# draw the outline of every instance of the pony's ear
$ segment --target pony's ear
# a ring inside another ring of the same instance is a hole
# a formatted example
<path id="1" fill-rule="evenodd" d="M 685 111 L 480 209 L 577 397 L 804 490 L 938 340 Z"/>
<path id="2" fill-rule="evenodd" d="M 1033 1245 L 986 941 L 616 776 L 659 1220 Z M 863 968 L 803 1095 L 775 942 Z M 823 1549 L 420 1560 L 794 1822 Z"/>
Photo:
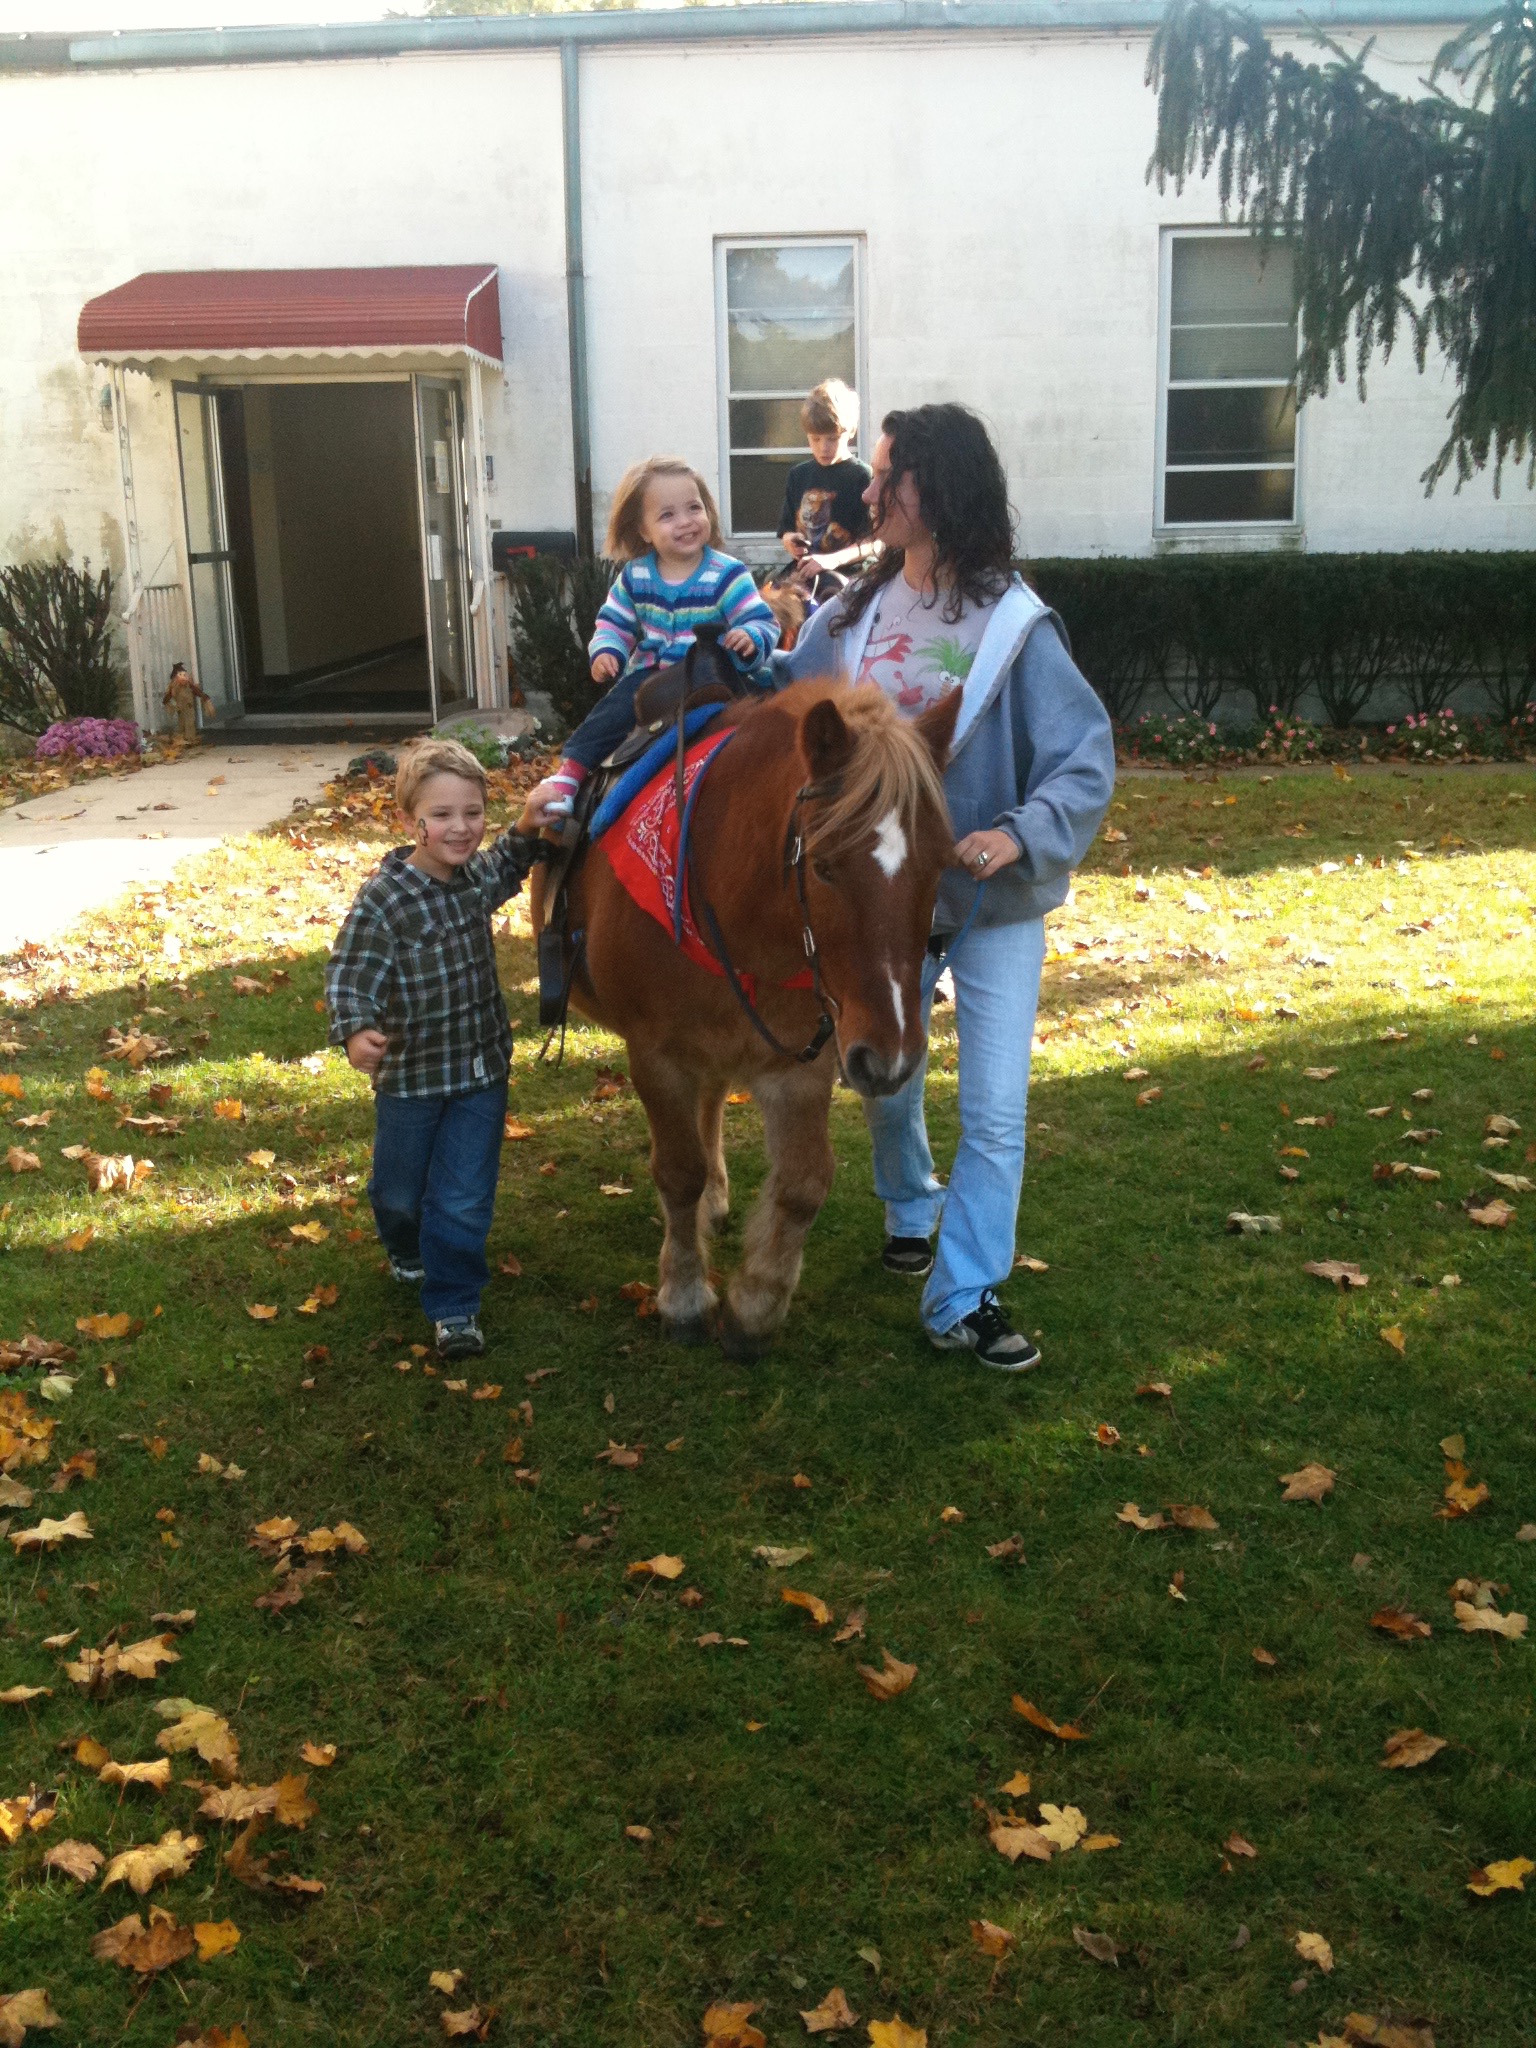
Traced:
<path id="1" fill-rule="evenodd" d="M 853 739 L 836 703 L 830 698 L 823 698 L 812 706 L 802 722 L 800 734 L 801 745 L 813 782 L 820 783 L 833 778 L 845 768 L 853 753 Z"/>
<path id="2" fill-rule="evenodd" d="M 941 774 L 945 769 L 961 706 L 962 692 L 953 688 L 945 696 L 926 708 L 914 722 L 915 728 L 923 740 Z"/>

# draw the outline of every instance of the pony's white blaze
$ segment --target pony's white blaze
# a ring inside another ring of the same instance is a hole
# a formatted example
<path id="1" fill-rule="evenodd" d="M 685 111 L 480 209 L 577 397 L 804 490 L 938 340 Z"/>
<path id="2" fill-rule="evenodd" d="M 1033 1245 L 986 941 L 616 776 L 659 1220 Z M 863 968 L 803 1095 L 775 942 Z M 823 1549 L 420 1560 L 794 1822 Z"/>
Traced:
<path id="1" fill-rule="evenodd" d="M 896 813 L 892 810 L 881 820 L 875 832 L 874 858 L 887 880 L 893 880 L 906 861 L 909 850 L 907 836 Z"/>
<path id="2" fill-rule="evenodd" d="M 904 1034 L 905 1026 L 904 997 L 896 975 L 888 970 L 888 977 L 890 984 L 892 1005 L 898 1033 Z"/>

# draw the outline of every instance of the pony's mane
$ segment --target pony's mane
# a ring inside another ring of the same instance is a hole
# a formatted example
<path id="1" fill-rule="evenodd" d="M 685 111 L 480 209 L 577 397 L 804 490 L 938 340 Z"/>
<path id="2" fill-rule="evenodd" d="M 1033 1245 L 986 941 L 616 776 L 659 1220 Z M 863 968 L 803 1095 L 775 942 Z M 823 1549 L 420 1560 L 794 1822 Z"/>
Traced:
<path id="1" fill-rule="evenodd" d="M 879 688 L 865 687 L 837 692 L 837 706 L 854 741 L 852 756 L 837 778 L 833 794 L 815 809 L 808 822 L 806 841 L 808 851 L 836 856 L 872 835 L 885 817 L 894 812 L 904 831 L 912 836 L 924 809 L 935 811 L 948 830 L 949 822 L 942 777 L 922 736 Z"/>

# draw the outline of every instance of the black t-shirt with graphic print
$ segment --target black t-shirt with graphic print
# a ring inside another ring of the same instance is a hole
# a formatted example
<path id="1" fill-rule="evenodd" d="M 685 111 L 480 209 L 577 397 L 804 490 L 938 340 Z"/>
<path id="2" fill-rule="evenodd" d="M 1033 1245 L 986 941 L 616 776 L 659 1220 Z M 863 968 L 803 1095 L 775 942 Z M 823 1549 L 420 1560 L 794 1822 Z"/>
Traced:
<path id="1" fill-rule="evenodd" d="M 862 495 L 873 475 L 868 466 L 852 457 L 825 467 L 812 458 L 790 468 L 784 500 L 776 529 L 779 535 L 798 531 L 812 552 L 830 552 L 869 537 L 870 517 Z"/>

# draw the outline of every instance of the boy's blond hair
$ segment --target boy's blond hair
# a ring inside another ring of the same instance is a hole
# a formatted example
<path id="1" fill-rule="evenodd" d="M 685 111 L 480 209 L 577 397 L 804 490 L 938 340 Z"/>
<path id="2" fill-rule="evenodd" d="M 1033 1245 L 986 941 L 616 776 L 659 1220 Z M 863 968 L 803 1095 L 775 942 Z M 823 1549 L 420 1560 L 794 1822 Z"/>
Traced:
<path id="1" fill-rule="evenodd" d="M 622 563 L 637 560 L 651 548 L 642 531 L 645 493 L 653 480 L 664 475 L 689 477 L 698 491 L 709 518 L 708 545 L 719 548 L 722 538 L 717 505 L 703 476 L 680 457 L 654 456 L 632 466 L 621 479 L 613 500 L 604 551 L 609 558 Z"/>
<path id="2" fill-rule="evenodd" d="M 413 817 L 422 787 L 434 776 L 445 773 L 475 783 L 484 798 L 487 791 L 486 771 L 480 761 L 463 744 L 450 739 L 427 736 L 409 745 L 400 755 L 396 780 L 396 800 L 401 811 Z"/>
<path id="3" fill-rule="evenodd" d="M 801 406 L 801 423 L 806 433 L 847 435 L 851 436 L 857 432 L 860 414 L 860 403 L 857 393 L 842 380 L 833 378 L 821 382 L 808 393 Z"/>

